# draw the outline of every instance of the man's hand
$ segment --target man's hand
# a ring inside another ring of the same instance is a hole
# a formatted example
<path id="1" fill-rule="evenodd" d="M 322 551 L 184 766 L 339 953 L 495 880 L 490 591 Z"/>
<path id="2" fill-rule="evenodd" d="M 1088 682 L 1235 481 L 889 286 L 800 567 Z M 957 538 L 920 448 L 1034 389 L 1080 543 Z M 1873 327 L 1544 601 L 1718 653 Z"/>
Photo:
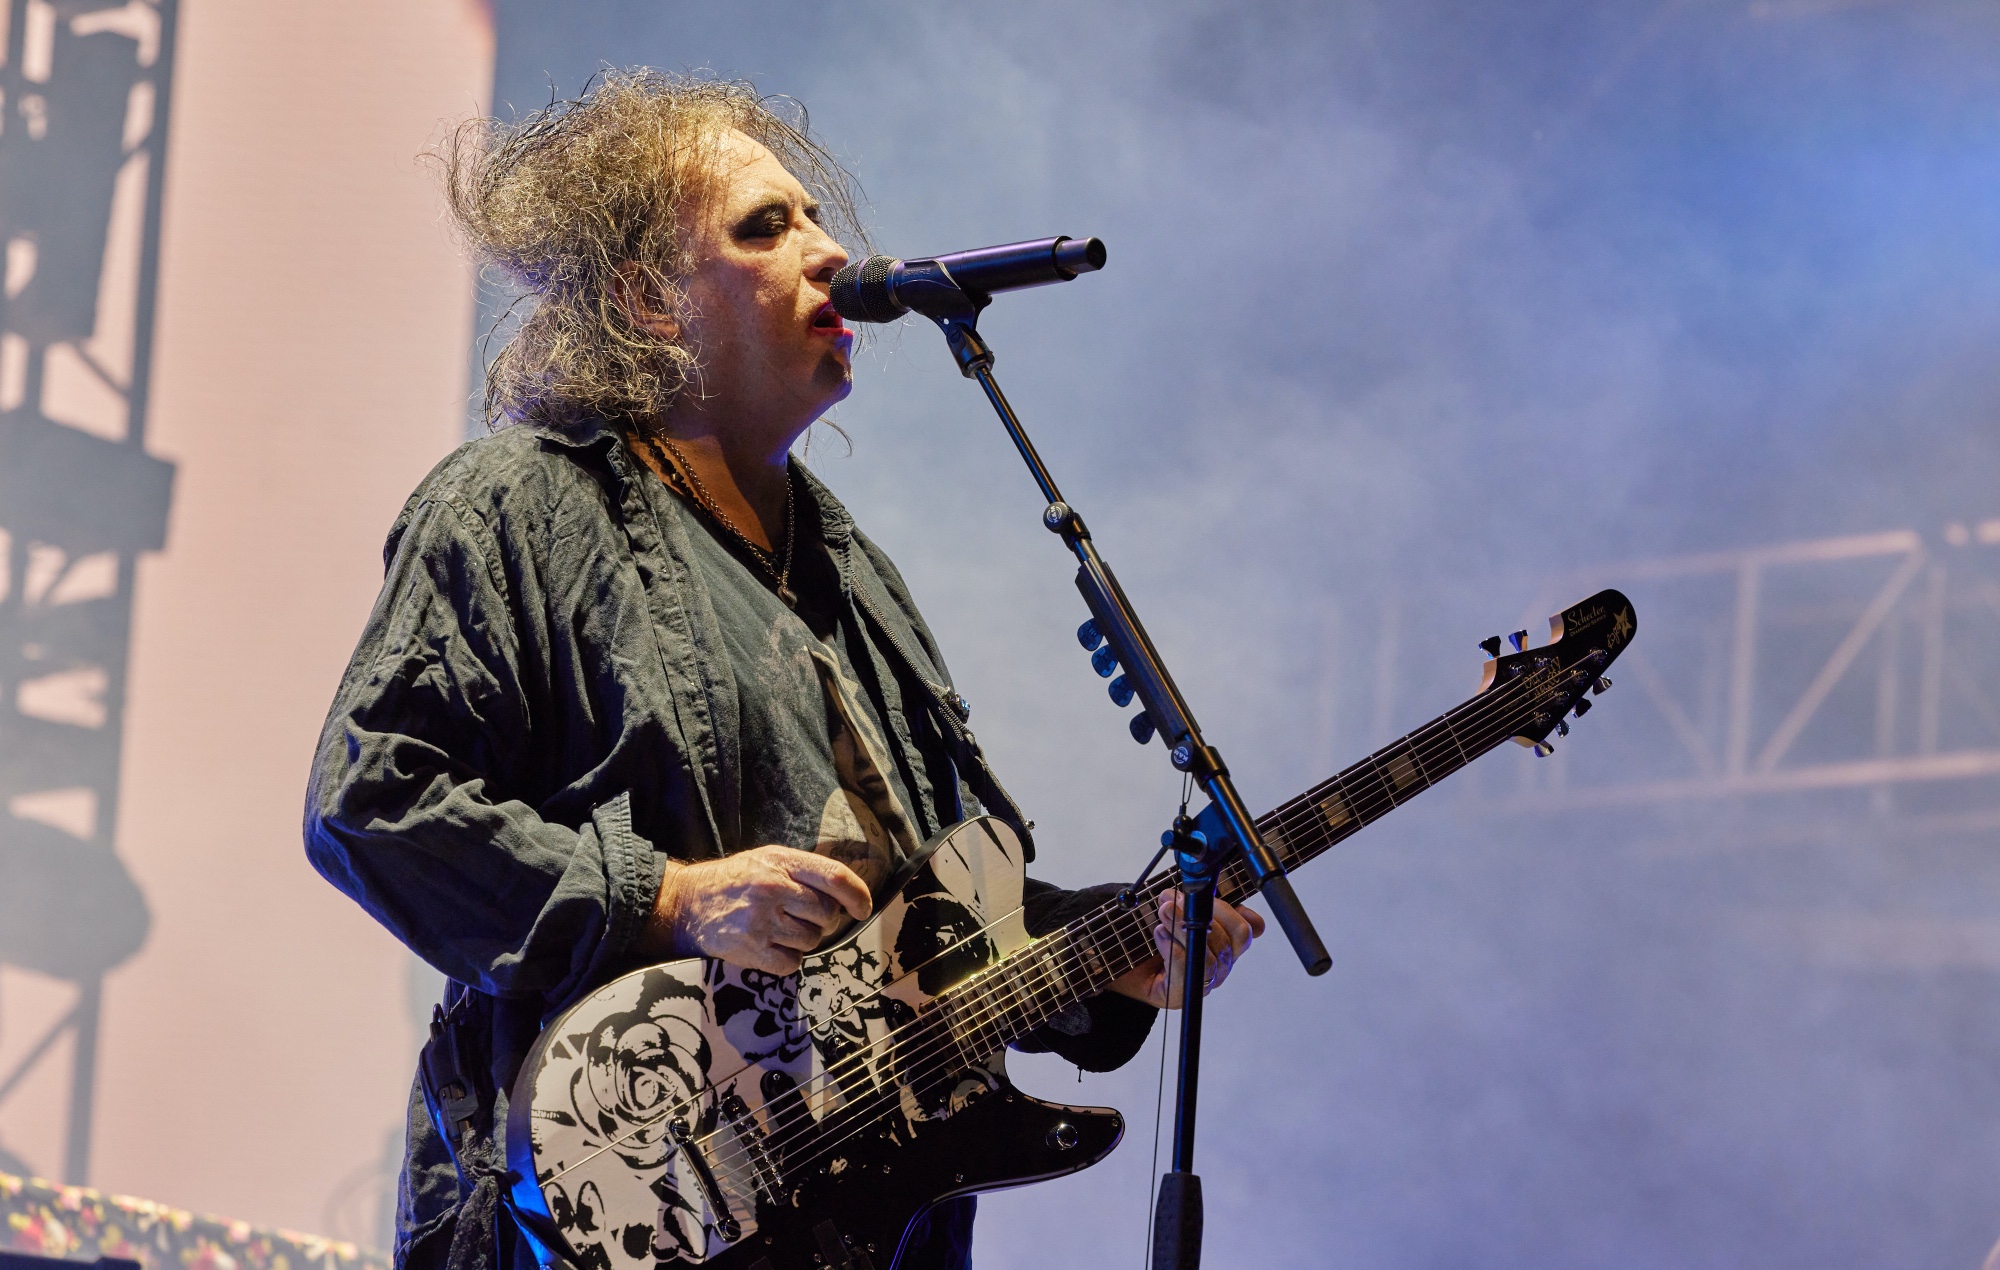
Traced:
<path id="1" fill-rule="evenodd" d="M 811 951 L 848 916 L 858 921 L 869 917 L 873 903 L 864 881 L 840 861 L 784 846 L 766 845 L 717 859 L 688 864 L 668 861 L 646 939 L 647 948 L 674 956 L 707 955 L 738 965 L 783 975 L 798 971 L 803 954 Z"/>
<path id="2" fill-rule="evenodd" d="M 1159 896 L 1154 940 L 1160 955 L 1116 980 L 1111 990 L 1160 1008 L 1179 1009 L 1185 957 L 1180 946 L 1182 896 L 1176 889 Z M 1237 907 L 1217 898 L 1208 936 L 1204 996 L 1224 982 L 1234 965 L 1265 930 L 1263 915 L 1247 907 Z"/>

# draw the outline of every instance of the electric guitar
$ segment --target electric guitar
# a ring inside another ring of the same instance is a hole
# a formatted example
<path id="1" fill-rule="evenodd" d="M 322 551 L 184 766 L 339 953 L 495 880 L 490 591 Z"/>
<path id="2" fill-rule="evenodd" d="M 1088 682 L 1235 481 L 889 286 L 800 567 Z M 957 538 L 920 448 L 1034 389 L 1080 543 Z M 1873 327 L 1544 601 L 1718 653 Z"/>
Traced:
<path id="1" fill-rule="evenodd" d="M 1032 939 L 1022 921 L 1023 864 L 1019 841 L 1004 822 L 981 816 L 943 831 L 903 870 L 873 917 L 783 977 L 703 958 L 652 966 L 618 978 L 584 997 L 545 1028 L 526 1059 L 511 1097 L 506 1137 L 515 1208 L 544 1265 L 567 1261 L 586 1270 L 650 1270 L 697 1265 L 726 1270 L 889 1270 L 916 1218 L 942 1199 L 1066 1175 L 1101 1161 L 1121 1140 L 1124 1120 L 1112 1109 L 1060 1105 L 1023 1094 L 1009 1082 L 1003 1057 L 1008 1044 L 1152 958 L 1157 895 L 1178 884 L 1171 873 L 1047 936 Z M 1608 685 L 1602 673 L 1634 635 L 1635 615 L 1624 595 L 1608 589 L 1552 617 L 1549 644 L 1506 652 L 1491 638 L 1481 691 L 1467 701 L 1257 820 L 1257 828 L 1288 869 L 1298 867 L 1509 738 L 1548 753 L 1547 738 Z M 1238 904 L 1255 890 L 1241 857 L 1224 869 L 1217 895 Z M 1212 843 L 1228 837 L 1211 808 L 1203 826 Z"/>

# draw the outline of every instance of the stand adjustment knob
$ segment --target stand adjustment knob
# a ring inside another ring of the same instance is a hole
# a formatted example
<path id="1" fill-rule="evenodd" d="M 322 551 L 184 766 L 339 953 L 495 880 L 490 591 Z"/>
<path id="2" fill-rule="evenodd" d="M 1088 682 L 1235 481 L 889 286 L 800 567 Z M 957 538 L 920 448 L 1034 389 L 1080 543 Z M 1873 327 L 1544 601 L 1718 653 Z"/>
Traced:
<path id="1" fill-rule="evenodd" d="M 1116 706 L 1122 708 L 1129 705 L 1136 691 L 1127 676 L 1121 674 L 1111 682 L 1108 688 L 1109 696 Z"/>
<path id="2" fill-rule="evenodd" d="M 1111 646 L 1107 645 L 1096 650 L 1092 655 L 1091 664 L 1100 677 L 1109 678 L 1116 672 L 1118 665 L 1116 654 Z"/>
<path id="3" fill-rule="evenodd" d="M 1140 714 L 1133 716 L 1128 726 L 1134 740 L 1143 745 L 1149 743 L 1155 733 L 1155 728 L 1149 716 L 1143 710 Z"/>

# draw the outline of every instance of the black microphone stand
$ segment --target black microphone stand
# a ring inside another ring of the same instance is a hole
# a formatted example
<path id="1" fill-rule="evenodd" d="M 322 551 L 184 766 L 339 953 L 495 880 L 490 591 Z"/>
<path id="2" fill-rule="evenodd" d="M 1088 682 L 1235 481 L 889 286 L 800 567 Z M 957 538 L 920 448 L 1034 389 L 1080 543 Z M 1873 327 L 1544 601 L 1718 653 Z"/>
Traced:
<path id="1" fill-rule="evenodd" d="M 1173 766 L 1190 776 L 1211 799 L 1198 823 L 1178 816 L 1169 837 L 1180 871 L 1183 900 L 1180 1052 L 1172 1171 L 1162 1178 L 1154 1217 L 1154 1270 L 1195 1270 L 1200 1261 L 1202 1207 L 1199 1177 L 1192 1171 L 1206 949 L 1218 878 L 1224 865 L 1240 851 L 1298 957 L 1310 976 L 1324 974 L 1332 962 L 1277 858 L 1257 830 L 1219 753 L 1205 742 L 1193 716 L 1125 594 L 1095 546 L 1080 515 L 1064 499 L 993 376 L 994 354 L 976 330 L 977 317 L 990 301 L 989 295 L 928 287 L 919 310 L 939 324 L 963 374 L 979 383 L 1045 498 L 1043 526 L 1059 536 L 1080 562 L 1075 582 L 1093 616 L 1078 633 L 1103 677 L 1124 668 L 1110 692 L 1121 707 L 1136 693 L 1144 709 L 1129 724 L 1134 739 L 1144 744 L 1157 732 L 1168 747 Z"/>

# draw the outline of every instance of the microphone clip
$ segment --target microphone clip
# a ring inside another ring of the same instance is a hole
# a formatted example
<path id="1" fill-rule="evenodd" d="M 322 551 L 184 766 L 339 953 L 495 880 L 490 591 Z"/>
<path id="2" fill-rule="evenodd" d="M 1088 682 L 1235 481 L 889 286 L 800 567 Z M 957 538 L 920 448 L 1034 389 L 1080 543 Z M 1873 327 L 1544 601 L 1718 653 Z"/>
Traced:
<path id="1" fill-rule="evenodd" d="M 933 317 L 944 334 L 948 346 L 966 379 L 977 378 L 982 371 L 990 371 L 997 359 L 991 348 L 976 329 L 978 310 L 991 298 L 982 295 L 978 297 L 979 303 L 967 317 Z"/>

